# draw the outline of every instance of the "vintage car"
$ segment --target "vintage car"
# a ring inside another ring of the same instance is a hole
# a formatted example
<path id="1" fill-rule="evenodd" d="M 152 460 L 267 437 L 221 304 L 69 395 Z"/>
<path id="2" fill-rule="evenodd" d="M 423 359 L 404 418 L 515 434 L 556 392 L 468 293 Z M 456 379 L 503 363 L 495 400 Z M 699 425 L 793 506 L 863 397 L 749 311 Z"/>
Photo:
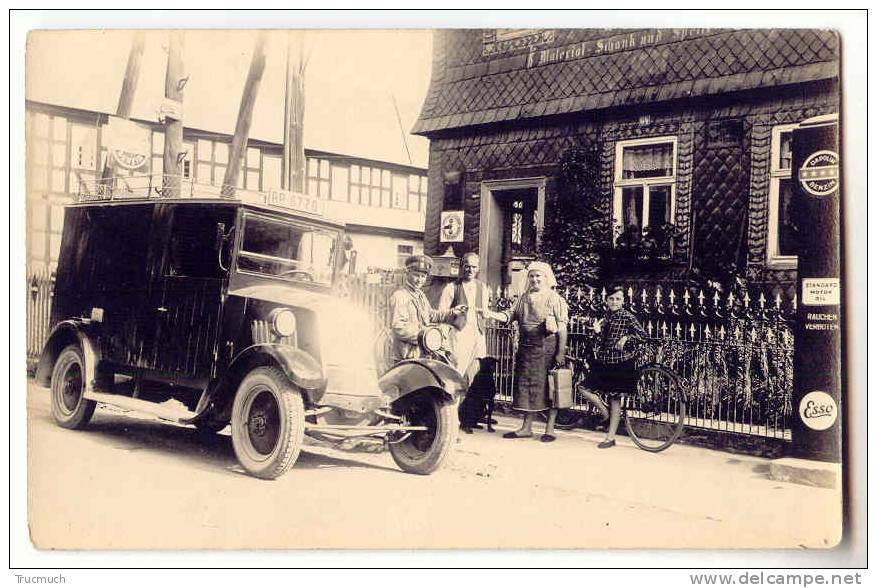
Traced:
<path id="1" fill-rule="evenodd" d="M 184 197 L 168 197 L 161 189 L 87 191 L 65 209 L 63 237 L 52 306 L 52 329 L 37 368 L 37 382 L 51 388 L 52 415 L 60 426 L 73 429 L 86 427 L 98 402 L 153 414 L 164 419 L 194 426 L 209 435 L 230 426 L 233 449 L 242 468 L 258 478 L 273 479 L 285 473 L 297 459 L 305 435 L 337 442 L 353 437 L 380 437 L 401 470 L 427 475 L 441 466 L 457 434 L 455 399 L 466 390 L 461 376 L 438 357 L 401 362 L 378 378 L 374 354 L 372 316 L 342 295 L 350 251 L 346 251 L 344 225 L 321 215 L 321 201 L 285 191 L 265 193 L 237 191 L 231 198 L 198 186 L 183 187 Z M 427 340 L 439 341 L 434 332 Z"/>

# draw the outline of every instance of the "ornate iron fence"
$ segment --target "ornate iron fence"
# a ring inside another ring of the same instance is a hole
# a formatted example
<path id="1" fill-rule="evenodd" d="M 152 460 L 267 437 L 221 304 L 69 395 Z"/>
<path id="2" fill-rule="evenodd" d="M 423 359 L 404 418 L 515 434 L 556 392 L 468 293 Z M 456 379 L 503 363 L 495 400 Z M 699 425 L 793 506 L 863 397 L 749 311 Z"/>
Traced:
<path id="1" fill-rule="evenodd" d="M 717 293 L 708 296 L 702 292 L 663 290 L 661 286 L 638 285 L 627 288 L 628 308 L 639 317 L 649 336 L 639 353 L 639 364 L 655 362 L 670 367 L 680 375 L 689 399 L 687 426 L 789 440 L 793 368 L 795 299 L 784 300 L 779 293 L 771 299 L 761 292 Z M 591 348 L 590 323 L 601 315 L 605 292 L 561 291 L 571 308 L 568 353 L 580 357 L 587 357 Z M 488 352 L 498 358 L 497 376 L 498 398 L 511 402 L 514 379 L 513 357 L 516 346 L 515 327 L 493 323 L 488 330 Z M 591 411 L 591 407 L 578 400 L 573 409 Z"/>
<path id="2" fill-rule="evenodd" d="M 640 354 L 640 363 L 656 362 L 669 366 L 682 376 L 689 397 L 688 426 L 787 440 L 791 438 L 789 421 L 793 380 L 794 322 L 797 301 L 776 293 L 771 299 L 762 292 L 714 294 L 639 284 L 628 288 L 628 308 L 639 317 L 649 336 Z M 35 365 L 49 332 L 53 276 L 46 271 L 32 274 L 27 282 L 27 355 L 29 369 Z M 601 315 L 605 292 L 560 290 L 570 306 L 569 353 L 586 358 L 591 348 L 590 323 Z M 516 349 L 516 327 L 492 323 L 487 330 L 488 352 L 498 360 L 496 378 L 499 400 L 511 402 L 514 383 L 514 357 Z M 390 272 L 384 275 L 355 277 L 348 282 L 349 295 L 355 304 L 376 314 L 376 326 L 386 326 L 389 295 L 399 282 L 400 276 Z M 573 408 L 585 411 L 593 410 L 581 401 Z"/>

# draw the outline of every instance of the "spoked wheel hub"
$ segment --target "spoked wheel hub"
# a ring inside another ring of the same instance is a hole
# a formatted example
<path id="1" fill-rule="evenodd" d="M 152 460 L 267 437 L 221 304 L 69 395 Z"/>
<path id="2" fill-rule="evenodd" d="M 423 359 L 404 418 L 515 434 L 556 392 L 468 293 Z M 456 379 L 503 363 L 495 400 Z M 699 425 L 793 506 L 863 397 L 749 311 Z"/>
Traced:
<path id="1" fill-rule="evenodd" d="M 280 425 L 279 406 L 273 394 L 267 390 L 261 390 L 255 394 L 250 408 L 247 426 L 249 439 L 254 449 L 262 455 L 268 455 L 275 449 L 279 437 Z"/>
<path id="2" fill-rule="evenodd" d="M 397 401 L 393 408 L 393 413 L 402 417 L 402 425 L 424 427 L 424 430 L 408 431 L 391 435 L 389 449 L 394 460 L 400 468 L 407 472 L 419 474 L 428 474 L 440 467 L 450 451 L 458 426 L 455 403 L 442 397 L 437 391 L 425 389 L 407 395 Z"/>
<path id="3" fill-rule="evenodd" d="M 69 366 L 64 375 L 62 386 L 62 403 L 67 412 L 72 413 L 77 407 L 80 401 L 82 394 L 83 385 L 81 370 L 79 364 L 74 364 Z"/>

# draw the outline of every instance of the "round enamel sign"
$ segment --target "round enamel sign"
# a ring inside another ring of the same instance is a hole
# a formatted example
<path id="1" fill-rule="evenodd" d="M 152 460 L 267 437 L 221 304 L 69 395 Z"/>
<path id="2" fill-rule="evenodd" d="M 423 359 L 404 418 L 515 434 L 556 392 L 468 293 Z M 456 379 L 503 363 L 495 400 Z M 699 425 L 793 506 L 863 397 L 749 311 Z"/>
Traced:
<path id="1" fill-rule="evenodd" d="M 834 398 L 830 395 L 822 391 L 812 391 L 804 396 L 801 400 L 799 406 L 799 414 L 803 423 L 808 427 L 814 430 L 825 430 L 831 427 L 837 419 L 838 408 Z"/>
<path id="2" fill-rule="evenodd" d="M 811 195 L 819 197 L 827 196 L 835 192 L 839 184 L 839 158 L 837 153 L 829 150 L 820 150 L 807 157 L 799 171 L 799 181 L 804 190 Z"/>

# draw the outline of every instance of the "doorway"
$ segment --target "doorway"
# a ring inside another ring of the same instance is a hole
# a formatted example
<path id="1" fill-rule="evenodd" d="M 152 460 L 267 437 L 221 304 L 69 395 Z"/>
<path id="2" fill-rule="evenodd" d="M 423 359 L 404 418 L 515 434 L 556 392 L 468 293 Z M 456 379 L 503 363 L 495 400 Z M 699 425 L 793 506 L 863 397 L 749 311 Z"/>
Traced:
<path id="1" fill-rule="evenodd" d="M 482 266 L 482 278 L 493 288 L 500 286 L 510 295 L 520 293 L 524 286 L 527 265 L 535 258 L 541 236 L 544 218 L 545 178 L 527 178 L 521 179 L 483 182 L 481 195 L 479 248 Z"/>

